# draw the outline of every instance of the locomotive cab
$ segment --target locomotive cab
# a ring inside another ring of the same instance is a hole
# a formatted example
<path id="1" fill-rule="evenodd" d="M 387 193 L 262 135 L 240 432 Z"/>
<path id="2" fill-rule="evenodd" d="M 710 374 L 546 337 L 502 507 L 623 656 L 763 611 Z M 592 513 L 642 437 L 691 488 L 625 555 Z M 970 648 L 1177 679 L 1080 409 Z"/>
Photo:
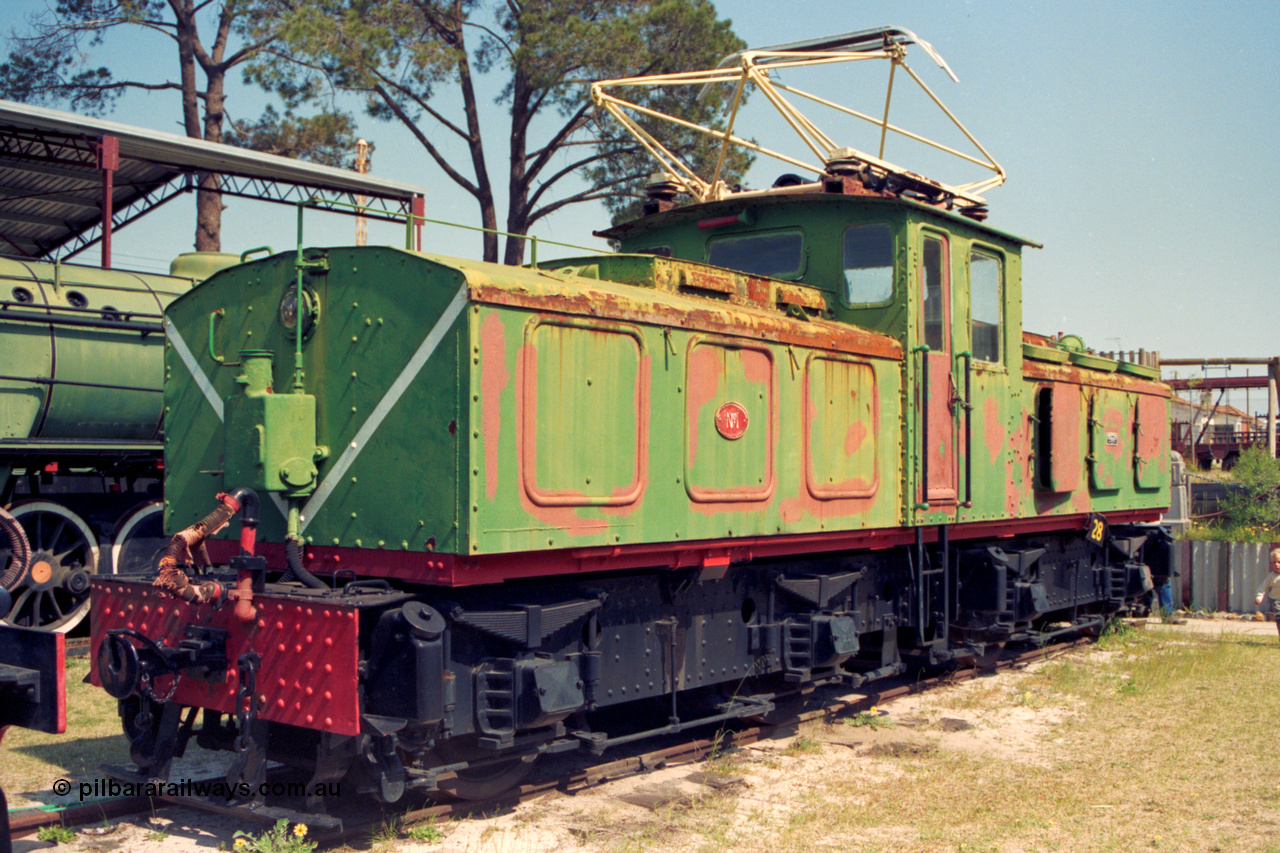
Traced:
<path id="1" fill-rule="evenodd" d="M 602 232 L 624 252 L 648 253 L 711 264 L 749 274 L 802 283 L 820 293 L 822 308 L 812 314 L 896 338 L 906 354 L 903 371 L 904 440 L 918 458 L 908 473 L 913 485 L 904 495 L 908 517 L 920 523 L 996 516 L 1005 510 L 1003 489 L 994 505 L 987 507 L 973 481 L 973 416 L 991 419 L 987 409 L 1010 399 L 1011 379 L 1021 373 L 1021 249 L 1036 243 L 990 228 L 962 215 L 901 196 L 880 197 L 857 180 L 845 177 L 712 204 L 666 210 Z M 978 428 L 1014 428 L 982 422 Z"/>

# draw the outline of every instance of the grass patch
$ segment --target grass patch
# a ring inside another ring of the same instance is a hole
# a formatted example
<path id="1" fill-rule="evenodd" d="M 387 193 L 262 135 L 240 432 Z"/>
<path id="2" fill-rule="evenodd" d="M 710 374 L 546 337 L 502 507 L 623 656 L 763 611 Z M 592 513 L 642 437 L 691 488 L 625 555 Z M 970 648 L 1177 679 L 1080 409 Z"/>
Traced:
<path id="1" fill-rule="evenodd" d="M 37 828 L 37 839 L 42 842 L 46 842 L 56 844 L 69 844 L 76 840 L 76 833 L 72 828 L 61 825 L 50 825 Z"/>
<path id="2" fill-rule="evenodd" d="M 1197 541 L 1218 541 L 1247 542 L 1267 544 L 1280 539 L 1280 533 L 1273 527 L 1247 523 L 1238 523 L 1227 520 L 1195 521 L 1178 536 L 1182 539 Z"/>
<path id="3" fill-rule="evenodd" d="M 897 724 L 884 712 L 874 706 L 867 710 L 860 711 L 853 716 L 844 718 L 842 723 L 856 727 L 865 727 L 875 730 L 895 728 Z"/>
<path id="4" fill-rule="evenodd" d="M 811 754 L 820 752 L 822 748 L 821 743 L 806 735 L 801 734 L 795 737 L 782 753 L 785 755 L 794 755 Z"/>
<path id="5" fill-rule="evenodd" d="M 403 835 L 412 840 L 422 843 L 436 843 L 444 840 L 444 833 L 432 820 L 411 825 L 403 829 Z"/>
<path id="6" fill-rule="evenodd" d="M 957 707 L 996 719 L 1030 710 L 1056 720 L 1041 731 L 1032 756 L 1021 757 L 964 749 L 888 751 L 873 760 L 891 773 L 833 772 L 799 790 L 784 817 L 747 816 L 753 804 L 744 800 L 732 830 L 725 831 L 724 804 L 715 805 L 704 828 L 697 807 L 678 822 L 681 848 L 802 853 L 829 847 L 835 838 L 849 851 L 1099 851 L 1164 850 L 1193 851 L 1280 851 L 1280 778 L 1269 750 L 1277 652 L 1274 638 L 1243 635 L 1152 634 L 1116 629 L 1092 648 L 1023 673 L 1009 673 L 978 683 L 937 699 L 941 711 Z M 632 850 L 670 850 L 671 835 L 651 845 L 634 838 Z"/>
<path id="7" fill-rule="evenodd" d="M 100 779 L 103 774 L 98 768 L 102 764 L 130 765 L 128 744 L 122 732 L 116 701 L 101 689 L 84 682 L 89 670 L 89 660 L 85 657 L 68 657 L 66 664 L 67 730 L 62 736 L 15 728 L 10 729 L 3 741 L 4 759 L 0 764 L 0 781 L 9 799 L 10 808 L 20 808 L 25 805 L 78 801 L 77 782 Z M 56 779 L 66 779 L 73 783 L 72 793 L 66 798 L 53 795 L 50 788 Z"/>

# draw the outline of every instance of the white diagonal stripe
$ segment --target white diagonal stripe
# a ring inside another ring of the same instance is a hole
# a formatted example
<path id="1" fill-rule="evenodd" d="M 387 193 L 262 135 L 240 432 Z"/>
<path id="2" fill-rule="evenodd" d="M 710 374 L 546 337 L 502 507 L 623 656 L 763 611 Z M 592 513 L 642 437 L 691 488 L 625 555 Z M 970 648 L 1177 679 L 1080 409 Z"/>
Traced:
<path id="1" fill-rule="evenodd" d="M 170 319 L 166 315 L 163 319 L 163 325 L 169 341 L 209 403 L 220 422 L 224 422 L 224 402 L 218 394 Z M 274 504 L 283 516 L 287 518 L 288 514 L 287 506 L 278 493 L 271 492 L 270 496 Z"/>
<path id="2" fill-rule="evenodd" d="M 169 318 L 166 315 L 163 319 L 163 326 L 167 337 L 180 359 L 187 368 L 213 409 L 220 422 L 224 420 L 224 407 L 222 398 L 218 395 L 211 383 L 177 330 Z"/>
<path id="3" fill-rule="evenodd" d="M 312 519 L 318 512 L 395 404 L 404 393 L 433 353 L 466 305 L 468 288 L 464 282 L 434 326 L 331 468 L 324 477 L 320 485 L 303 508 L 299 531 L 304 531 Z"/>

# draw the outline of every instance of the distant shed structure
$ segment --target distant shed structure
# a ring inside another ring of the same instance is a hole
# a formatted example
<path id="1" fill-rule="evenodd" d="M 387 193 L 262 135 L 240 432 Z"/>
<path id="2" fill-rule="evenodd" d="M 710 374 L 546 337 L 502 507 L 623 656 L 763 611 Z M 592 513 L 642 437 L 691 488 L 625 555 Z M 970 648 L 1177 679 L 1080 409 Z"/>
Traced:
<path id="1" fill-rule="evenodd" d="M 330 201 L 353 206 L 357 201 L 372 208 L 365 216 L 390 219 L 424 214 L 425 189 L 411 184 L 151 130 L 8 101 L 0 101 L 0 253 L 39 260 L 66 260 L 96 244 L 101 244 L 102 267 L 111 267 L 112 232 L 184 193 L 195 191 L 204 174 L 220 174 L 225 195 L 290 204 L 315 198 L 322 208 Z"/>
<path id="2" fill-rule="evenodd" d="M 1214 377 L 1191 379 L 1164 379 L 1176 391 L 1200 391 L 1203 400 L 1200 405 L 1175 397 L 1172 421 L 1173 449 L 1204 467 L 1218 461 L 1228 468 L 1246 447 L 1256 445 L 1265 446 L 1274 457 L 1277 450 L 1276 426 L 1277 412 L 1277 377 L 1280 372 L 1280 358 L 1216 358 L 1212 359 L 1161 359 L 1161 367 L 1228 367 L 1234 365 L 1265 365 L 1266 376 Z M 1268 400 L 1268 412 L 1264 427 L 1253 417 L 1221 402 L 1225 391 L 1246 388 L 1265 389 Z M 1179 401 L 1183 404 L 1184 417 L 1179 416 Z M 1216 401 L 1211 402 L 1212 391 L 1218 391 Z"/>

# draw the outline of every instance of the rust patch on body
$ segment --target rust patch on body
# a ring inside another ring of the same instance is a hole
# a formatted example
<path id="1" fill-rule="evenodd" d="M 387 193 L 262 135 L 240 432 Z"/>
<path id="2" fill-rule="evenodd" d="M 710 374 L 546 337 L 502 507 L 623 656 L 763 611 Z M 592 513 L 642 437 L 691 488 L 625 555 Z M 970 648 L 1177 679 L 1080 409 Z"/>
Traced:
<path id="1" fill-rule="evenodd" d="M 486 497 L 491 501 L 497 496 L 499 475 L 499 442 L 502 420 L 502 395 L 508 387 L 511 378 L 506 366 L 506 345 L 505 328 L 499 315 L 495 312 L 488 314 L 482 323 L 480 331 L 481 363 L 481 425 L 485 457 Z"/>
<path id="2" fill-rule="evenodd" d="M 686 391 L 686 418 L 687 466 L 692 467 L 696 460 L 699 434 L 697 421 L 698 413 L 718 396 L 725 371 L 725 367 L 720 353 L 716 348 L 703 346 L 694 346 L 689 356 L 687 372 L 688 377 Z"/>
<path id="3" fill-rule="evenodd" d="M 866 356 L 902 360 L 901 343 L 890 336 L 839 323 L 817 319 L 801 321 L 749 305 L 717 304 L 715 300 L 680 294 L 664 296 L 665 301 L 656 302 L 652 291 L 638 291 L 635 295 L 593 287 L 597 281 L 561 282 L 562 292 L 523 292 L 487 284 L 472 285 L 470 297 L 474 302 L 525 308 L 536 311 L 554 311 L 565 314 L 663 326 Z"/>
<path id="4" fill-rule="evenodd" d="M 845 438 L 844 447 L 846 455 L 853 455 L 863 446 L 870 434 L 870 431 L 864 423 L 856 422 L 848 426 Z"/>
<path id="5" fill-rule="evenodd" d="M 1142 379 L 1119 373 L 1105 373 L 1074 366 L 1026 360 L 1023 363 L 1023 376 L 1030 381 L 1037 381 L 1073 384 L 1078 386 L 1111 389 L 1152 395 L 1167 398 L 1171 396 L 1171 389 L 1162 383 Z"/>
<path id="6" fill-rule="evenodd" d="M 517 490 L 522 508 L 544 525 L 567 535 L 579 537 L 597 535 L 607 530 L 609 525 L 605 519 L 586 519 L 581 517 L 578 506 L 550 506 L 537 504 L 530 497 L 526 488 L 522 486 Z M 536 424 L 536 411 L 531 413 L 527 411 L 529 400 L 536 399 L 537 349 L 526 342 L 519 348 L 517 358 L 517 373 L 525 384 L 517 395 L 517 419 L 523 423 L 525 417 L 532 418 Z M 524 474 L 533 463 L 531 457 L 531 440 L 522 436 L 516 442 L 518 479 L 524 482 Z M 528 434 L 531 423 L 521 427 Z"/>
<path id="7" fill-rule="evenodd" d="M 991 464 L 998 465 L 1007 439 L 1007 434 L 1001 419 L 997 400 L 993 397 L 987 397 L 983 407 L 983 433 Z"/>

